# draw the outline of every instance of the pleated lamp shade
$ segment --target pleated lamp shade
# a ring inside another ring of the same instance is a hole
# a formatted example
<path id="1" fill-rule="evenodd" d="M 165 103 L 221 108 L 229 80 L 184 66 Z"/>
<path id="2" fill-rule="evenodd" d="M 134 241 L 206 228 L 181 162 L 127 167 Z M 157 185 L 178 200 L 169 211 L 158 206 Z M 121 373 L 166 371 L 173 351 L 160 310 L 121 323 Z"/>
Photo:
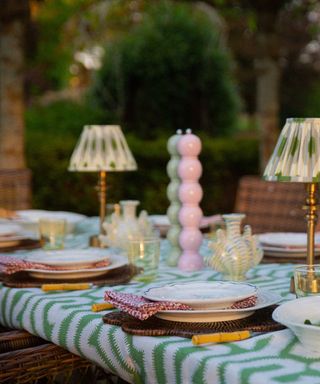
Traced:
<path id="1" fill-rule="evenodd" d="M 266 167 L 263 177 L 265 180 L 274 181 L 295 182 L 316 183 L 320 182 L 320 118 L 288 118 L 281 133 L 273 153 Z"/>
<path id="2" fill-rule="evenodd" d="M 120 126 L 116 125 L 89 125 L 84 127 L 83 131 L 70 159 L 69 171 L 89 172 L 106 171 L 132 171 L 137 169 L 137 164 L 129 148 Z"/>

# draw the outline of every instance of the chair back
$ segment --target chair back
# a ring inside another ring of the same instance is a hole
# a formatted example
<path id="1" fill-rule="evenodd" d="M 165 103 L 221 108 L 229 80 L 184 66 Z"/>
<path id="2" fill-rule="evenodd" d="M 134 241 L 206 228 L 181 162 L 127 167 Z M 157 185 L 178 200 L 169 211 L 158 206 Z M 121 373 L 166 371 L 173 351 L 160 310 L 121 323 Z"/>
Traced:
<path id="1" fill-rule="evenodd" d="M 259 176 L 243 176 L 240 180 L 236 197 L 235 207 L 234 211 L 240 213 L 245 213 L 246 217 L 243 224 L 250 224 L 254 233 L 273 232 L 307 232 L 307 226 L 305 216 L 305 212 L 302 208 L 305 202 L 306 194 L 304 183 L 271 182 L 262 180 Z"/>
<path id="2" fill-rule="evenodd" d="M 11 210 L 16 210 L 31 209 L 31 171 L 28 169 L 20 169 L 16 170 L 6 169 L 0 169 L 0 208 L 3 208 Z"/>

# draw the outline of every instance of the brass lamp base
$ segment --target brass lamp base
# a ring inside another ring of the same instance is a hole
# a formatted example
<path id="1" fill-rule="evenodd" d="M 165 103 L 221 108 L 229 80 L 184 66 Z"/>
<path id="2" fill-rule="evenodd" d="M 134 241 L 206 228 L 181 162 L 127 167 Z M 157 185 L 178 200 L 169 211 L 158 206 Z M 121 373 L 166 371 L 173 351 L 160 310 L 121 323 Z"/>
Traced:
<path id="1" fill-rule="evenodd" d="M 107 247 L 104 243 L 103 245 L 100 239 L 99 240 L 99 235 L 94 235 L 90 237 L 89 241 L 89 245 L 92 247 L 103 248 L 107 248 Z"/>
<path id="2" fill-rule="evenodd" d="M 295 277 L 291 276 L 290 281 L 290 285 L 289 292 L 293 294 L 297 293 L 295 291 L 294 278 Z"/>
<path id="3" fill-rule="evenodd" d="M 310 270 L 305 277 L 297 283 L 297 288 L 300 292 L 296 292 L 294 281 L 294 279 L 292 276 L 290 283 L 290 292 L 298 294 L 302 292 L 308 292 L 312 294 L 319 292 L 320 282 L 316 277 L 312 269 L 315 262 L 315 255 L 314 251 L 315 247 L 315 229 L 317 222 L 318 217 L 317 214 L 317 210 L 319 209 L 318 202 L 318 184 L 311 182 L 313 183 L 306 183 L 306 190 L 307 194 L 305 204 L 303 208 L 306 212 L 305 216 L 307 223 L 307 256 L 306 263 Z"/>

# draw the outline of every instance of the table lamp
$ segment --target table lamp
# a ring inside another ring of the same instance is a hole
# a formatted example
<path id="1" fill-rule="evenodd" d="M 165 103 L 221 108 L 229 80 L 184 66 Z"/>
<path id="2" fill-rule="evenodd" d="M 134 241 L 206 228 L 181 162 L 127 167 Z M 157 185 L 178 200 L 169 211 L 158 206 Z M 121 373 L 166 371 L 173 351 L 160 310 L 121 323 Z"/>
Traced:
<path id="1" fill-rule="evenodd" d="M 305 183 L 306 187 L 306 199 L 303 208 L 306 212 L 307 230 L 307 252 L 306 263 L 310 268 L 310 272 L 305 283 L 311 291 L 317 291 L 317 282 L 312 271 L 312 266 L 314 262 L 315 229 L 317 221 L 318 197 L 318 184 L 320 181 L 320 118 L 288 118 L 280 135 L 272 155 L 268 163 L 264 172 L 263 178 L 270 181 L 291 182 L 298 182 Z"/>
<path id="2" fill-rule="evenodd" d="M 88 172 L 99 172 L 98 194 L 100 205 L 100 235 L 104 233 L 103 225 L 106 214 L 106 176 L 107 172 L 111 172 L 132 171 L 137 169 L 137 165 L 119 125 L 86 125 L 83 130 L 70 159 L 69 171 Z M 93 236 L 90 240 L 90 246 L 102 247 L 99 236 Z"/>

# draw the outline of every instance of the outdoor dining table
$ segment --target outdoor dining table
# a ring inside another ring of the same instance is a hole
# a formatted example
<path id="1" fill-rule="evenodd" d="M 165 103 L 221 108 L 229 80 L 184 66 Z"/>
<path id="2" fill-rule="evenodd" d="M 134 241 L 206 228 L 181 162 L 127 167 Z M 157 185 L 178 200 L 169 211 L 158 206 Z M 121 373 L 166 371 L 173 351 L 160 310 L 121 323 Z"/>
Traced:
<path id="1" fill-rule="evenodd" d="M 0 285 L 0 324 L 7 327 L 25 330 L 61 346 L 72 352 L 90 360 L 104 369 L 115 374 L 130 383 L 223 383 L 227 384 L 246 383 L 320 383 L 320 355 L 304 348 L 289 329 L 266 333 L 241 341 L 219 344 L 210 344 L 194 346 L 189 338 L 170 336 L 153 337 L 132 335 L 124 332 L 119 326 L 105 324 L 101 319 L 108 311 L 94 313 L 90 310 L 93 303 L 102 302 L 106 289 L 140 294 L 151 286 L 175 282 L 214 281 L 220 278 L 218 273 L 208 267 L 194 272 L 183 272 L 177 268 L 166 266 L 165 259 L 168 245 L 164 239 L 161 245 L 161 258 L 158 278 L 150 284 L 132 282 L 112 287 L 95 287 L 81 291 L 57 291 L 45 293 L 38 288 L 10 288 Z M 260 264 L 248 272 L 248 281 L 260 288 L 279 293 L 284 301 L 294 299 L 294 295 L 289 293 L 289 285 L 294 265 L 289 263 Z M 96 222 L 89 218 L 82 225 L 82 232 L 75 235 L 67 241 L 67 247 L 84 248 L 88 246 L 88 238 L 96 229 Z M 204 245 L 202 252 L 207 252 Z"/>

